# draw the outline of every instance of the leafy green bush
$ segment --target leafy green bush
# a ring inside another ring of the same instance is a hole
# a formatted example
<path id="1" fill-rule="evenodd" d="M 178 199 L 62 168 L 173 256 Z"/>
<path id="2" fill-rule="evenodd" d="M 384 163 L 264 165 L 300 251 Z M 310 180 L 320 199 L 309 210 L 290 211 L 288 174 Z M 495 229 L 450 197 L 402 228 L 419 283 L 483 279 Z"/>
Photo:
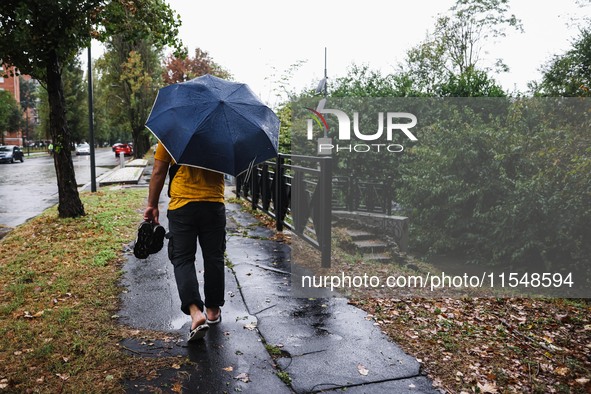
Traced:
<path id="1" fill-rule="evenodd" d="M 398 196 L 402 205 L 407 208 L 412 224 L 411 241 L 416 249 L 436 254 L 460 255 L 481 263 L 519 265 L 527 264 L 545 268 L 588 267 L 591 254 L 590 238 L 591 206 L 591 138 L 588 134 L 587 114 L 578 103 L 549 100 L 501 100 L 495 112 L 477 111 L 478 106 L 486 109 L 487 101 L 471 101 L 469 105 L 451 105 L 445 117 L 425 128 L 418 144 L 410 149 L 402 161 L 402 177 L 398 185 Z"/>

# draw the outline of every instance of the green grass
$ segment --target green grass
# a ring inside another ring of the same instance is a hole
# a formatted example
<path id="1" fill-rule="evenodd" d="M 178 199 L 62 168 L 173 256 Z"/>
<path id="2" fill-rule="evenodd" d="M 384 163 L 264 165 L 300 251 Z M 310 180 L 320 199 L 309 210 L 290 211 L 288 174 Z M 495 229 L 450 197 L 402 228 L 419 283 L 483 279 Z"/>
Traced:
<path id="1" fill-rule="evenodd" d="M 282 382 L 289 386 L 290 385 L 292 380 L 288 373 L 283 371 L 277 371 L 276 374 Z"/>
<path id="2" fill-rule="evenodd" d="M 276 346 L 273 345 L 265 344 L 265 347 L 268 353 L 272 356 L 280 356 L 282 353 L 280 348 Z"/>
<path id="3" fill-rule="evenodd" d="M 133 359 L 120 351 L 118 342 L 127 337 L 147 335 L 118 325 L 116 320 L 110 317 L 118 312 L 123 249 L 135 238 L 135 233 L 147 195 L 147 190 L 130 188 L 81 194 L 87 216 L 74 219 L 59 219 L 55 207 L 13 230 L 0 243 L 0 358 L 2 365 L 0 376 L 8 392 L 82 392 L 89 393 L 122 392 L 121 381 L 127 376 L 137 376 L 139 371 L 150 371 L 171 361 L 166 359 Z"/>

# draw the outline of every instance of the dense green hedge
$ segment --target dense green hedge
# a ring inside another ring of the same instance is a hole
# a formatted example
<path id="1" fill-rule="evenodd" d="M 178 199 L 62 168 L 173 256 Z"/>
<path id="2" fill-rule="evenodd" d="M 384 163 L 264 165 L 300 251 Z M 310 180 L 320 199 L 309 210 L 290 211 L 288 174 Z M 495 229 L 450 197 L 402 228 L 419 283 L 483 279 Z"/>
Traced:
<path id="1" fill-rule="evenodd" d="M 576 268 L 588 267 L 591 254 L 591 138 L 589 131 L 589 102 L 576 99 L 499 99 L 489 108 L 486 100 L 450 103 L 446 114 L 423 129 L 416 145 L 408 150 L 402 160 L 400 180 L 397 184 L 397 199 L 406 208 L 412 224 L 411 242 L 415 249 L 437 254 L 461 255 L 479 263 L 537 267 L 545 269 Z"/>

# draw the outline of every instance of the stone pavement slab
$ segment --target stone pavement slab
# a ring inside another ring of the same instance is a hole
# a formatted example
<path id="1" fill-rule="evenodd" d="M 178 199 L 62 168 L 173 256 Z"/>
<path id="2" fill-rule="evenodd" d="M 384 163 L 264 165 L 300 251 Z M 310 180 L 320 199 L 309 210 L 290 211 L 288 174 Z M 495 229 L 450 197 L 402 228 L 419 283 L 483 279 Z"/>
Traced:
<path id="1" fill-rule="evenodd" d="M 148 160 L 144 159 L 134 159 L 125 164 L 126 167 L 146 167 L 148 163 Z"/>
<path id="2" fill-rule="evenodd" d="M 356 386 L 350 386 L 345 389 L 338 388 L 331 390 L 327 388 L 330 386 L 322 386 L 324 393 L 369 394 L 377 393 L 400 394 L 406 394 L 429 393 L 433 392 L 432 384 L 429 379 L 423 376 L 406 379 L 389 381 L 370 383 L 372 384 L 364 384 Z"/>
<path id="3" fill-rule="evenodd" d="M 99 179 L 99 185 L 104 186 L 102 185 L 118 184 L 137 184 L 141 177 L 144 171 L 144 167 L 123 167 L 125 168 L 120 168 L 109 173 L 105 176 Z"/>

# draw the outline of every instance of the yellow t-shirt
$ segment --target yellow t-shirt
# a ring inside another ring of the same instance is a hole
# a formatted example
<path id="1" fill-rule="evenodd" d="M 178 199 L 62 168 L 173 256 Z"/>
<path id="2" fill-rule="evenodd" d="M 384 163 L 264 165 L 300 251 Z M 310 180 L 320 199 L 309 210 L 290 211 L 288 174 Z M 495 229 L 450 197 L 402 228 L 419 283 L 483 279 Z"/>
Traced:
<path id="1" fill-rule="evenodd" d="M 180 208 L 190 202 L 198 201 L 219 202 L 224 202 L 224 178 L 223 174 L 213 171 L 195 167 L 181 165 L 173 179 L 170 189 L 170 200 L 168 209 L 172 210 Z M 174 163 L 173 159 L 160 142 L 155 153 L 154 158 L 168 163 Z"/>

